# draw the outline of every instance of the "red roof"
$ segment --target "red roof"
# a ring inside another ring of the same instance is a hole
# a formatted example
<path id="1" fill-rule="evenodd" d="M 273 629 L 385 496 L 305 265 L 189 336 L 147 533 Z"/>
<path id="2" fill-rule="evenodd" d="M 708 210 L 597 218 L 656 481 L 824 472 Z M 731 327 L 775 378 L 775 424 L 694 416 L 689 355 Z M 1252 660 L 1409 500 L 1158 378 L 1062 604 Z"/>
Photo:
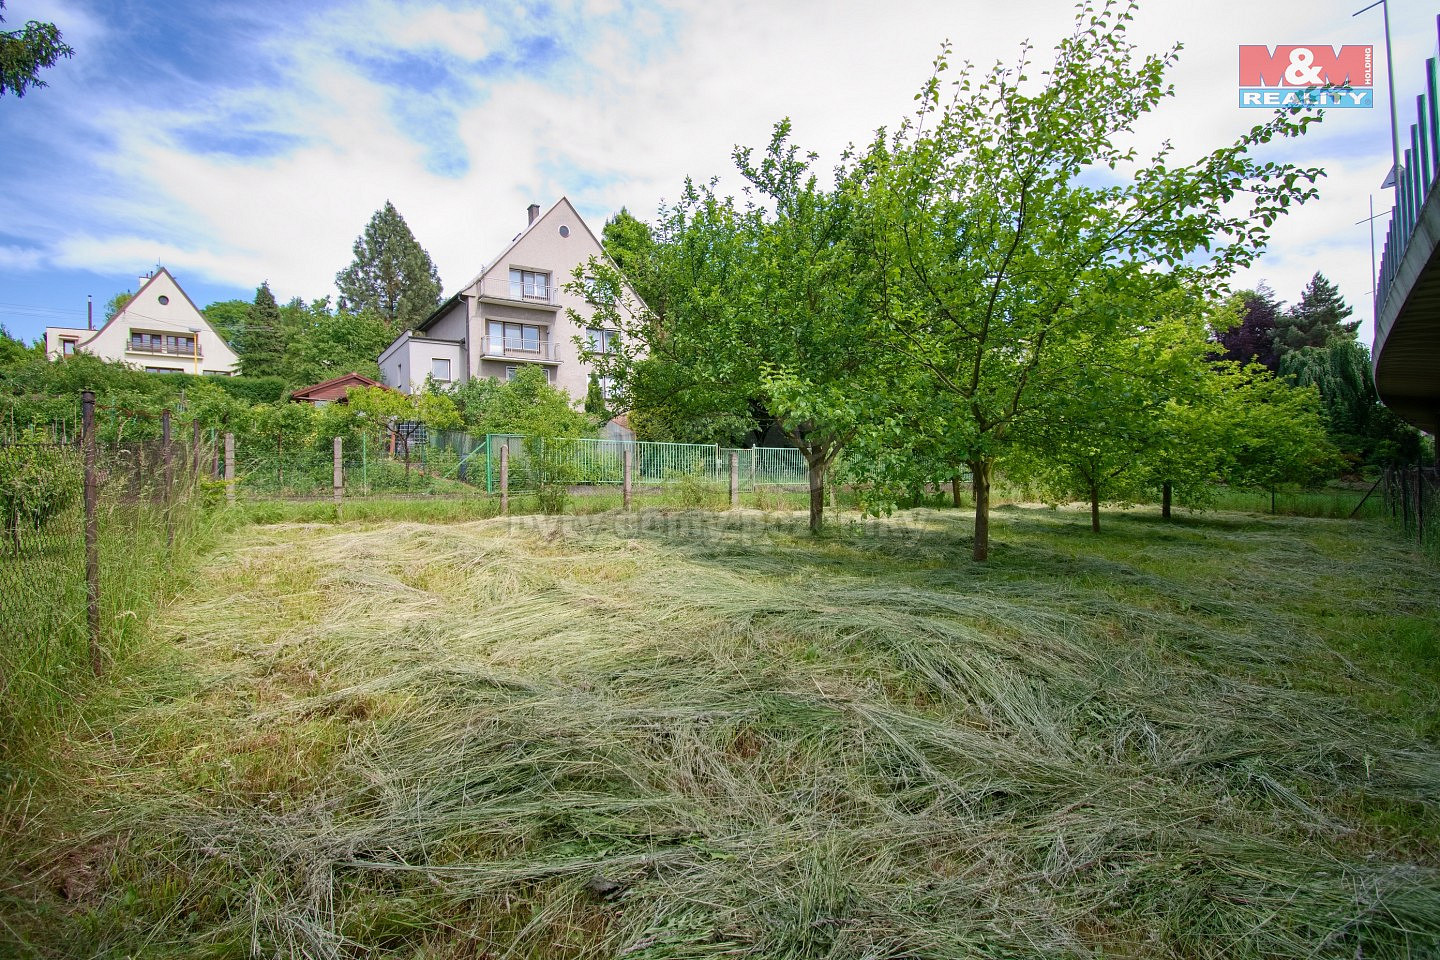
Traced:
<path id="1" fill-rule="evenodd" d="M 290 398 L 292 402 L 344 401 L 348 391 L 353 388 L 379 387 L 383 389 L 392 389 L 373 379 L 357 373 L 351 372 L 316 384 L 300 388 L 292 392 Z"/>

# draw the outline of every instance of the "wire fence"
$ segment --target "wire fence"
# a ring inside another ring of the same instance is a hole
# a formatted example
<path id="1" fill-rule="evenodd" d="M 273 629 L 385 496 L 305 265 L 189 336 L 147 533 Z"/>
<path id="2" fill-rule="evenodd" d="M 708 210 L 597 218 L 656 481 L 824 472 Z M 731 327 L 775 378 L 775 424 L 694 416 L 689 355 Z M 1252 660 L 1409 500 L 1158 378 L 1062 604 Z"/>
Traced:
<path id="1" fill-rule="evenodd" d="M 201 507 L 199 494 L 209 453 L 194 430 L 172 433 L 168 414 L 162 418 L 161 438 L 99 443 L 96 438 L 93 397 L 87 397 L 84 423 L 75 435 L 29 431 L 0 440 L 0 513 L 4 539 L 0 546 L 0 732 L 0 757 L 19 745 L 26 730 L 43 730 L 58 717 L 82 677 L 103 672 L 111 657 L 173 583 L 175 557 L 195 531 Z"/>
<path id="2" fill-rule="evenodd" d="M 631 466 L 631 483 L 638 487 L 681 483 L 728 484 L 733 454 L 737 462 L 738 486 L 742 491 L 767 486 L 795 486 L 808 484 L 808 470 L 802 453 L 796 448 L 729 448 L 711 445 L 573 438 L 548 438 L 506 434 L 486 436 L 484 446 L 486 491 L 497 491 L 501 477 L 501 450 L 505 447 L 510 490 L 528 490 L 550 482 L 574 486 L 623 484 L 625 477 L 625 461 L 628 453 Z"/>
<path id="3" fill-rule="evenodd" d="M 324 450 L 308 448 L 286 450 L 277 443 L 232 438 L 234 456 L 216 470 L 236 500 L 320 499 L 402 495 L 459 497 L 500 493 L 502 448 L 506 449 L 508 492 L 527 493 L 549 485 L 576 488 L 620 486 L 624 481 L 626 455 L 631 459 L 631 481 L 635 488 L 701 484 L 723 487 L 729 483 L 731 455 L 737 459 L 737 487 L 744 492 L 766 487 L 803 486 L 808 482 L 807 466 L 799 450 L 791 448 L 730 448 L 708 445 L 570 438 L 547 438 L 510 434 L 476 436 L 456 431 L 431 431 L 423 443 L 410 443 L 354 436 Z M 225 445 L 217 438 L 216 451 L 223 451 Z"/>
<path id="4" fill-rule="evenodd" d="M 1440 557 L 1440 470 L 1417 467 L 1387 468 L 1381 479 L 1384 503 L 1392 519 L 1400 525 L 1406 536 L 1411 538 L 1431 556 Z"/>

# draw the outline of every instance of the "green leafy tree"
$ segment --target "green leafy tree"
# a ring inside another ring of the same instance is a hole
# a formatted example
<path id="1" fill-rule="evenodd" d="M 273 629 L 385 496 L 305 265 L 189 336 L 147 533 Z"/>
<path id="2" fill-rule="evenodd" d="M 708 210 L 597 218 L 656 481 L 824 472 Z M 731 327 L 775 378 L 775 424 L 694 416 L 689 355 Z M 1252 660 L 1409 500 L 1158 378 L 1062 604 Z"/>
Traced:
<path id="1" fill-rule="evenodd" d="M 1306 348 L 1323 348 L 1338 340 L 1354 340 L 1360 321 L 1344 322 L 1354 312 L 1330 281 L 1317 271 L 1306 286 L 1298 303 L 1277 317 L 1275 332 L 1275 350 L 1281 361 L 1287 353 Z"/>
<path id="2" fill-rule="evenodd" d="M 871 412 L 883 385 L 863 340 L 870 309 L 870 271 L 857 238 L 860 199 L 849 173 L 841 170 L 831 188 L 822 187 L 809 167 L 814 158 L 790 142 L 789 120 L 778 123 L 763 156 L 739 147 L 733 156 L 753 198 L 744 207 L 716 194 L 712 185 L 687 184 L 680 203 L 666 212 L 660 249 L 668 294 L 666 317 L 627 297 L 623 279 L 593 260 L 585 279 L 571 287 L 584 292 L 595 307 L 591 318 L 572 313 L 575 322 L 621 330 L 620 342 L 605 353 L 582 349 L 582 358 L 639 404 L 684 412 L 702 421 L 720 415 L 755 422 L 766 414 L 805 457 L 809 469 L 811 530 L 818 530 L 823 520 L 825 474 Z"/>
<path id="3" fill-rule="evenodd" d="M 379 379 L 378 356 L 393 338 L 389 323 L 379 314 L 370 310 L 355 312 L 331 311 L 327 300 L 319 300 L 299 309 L 293 303 L 287 308 L 290 339 L 283 369 L 286 379 L 293 385 L 307 385 L 352 372 Z"/>
<path id="4" fill-rule="evenodd" d="M 1203 387 L 1199 381 L 1210 376 L 1203 359 L 1208 348 L 1204 318 L 1182 306 L 1169 316 L 1163 312 L 1175 302 L 1162 299 L 1146 305 L 1138 301 L 1132 308 L 1138 316 L 1150 311 L 1154 317 L 1126 339 L 1104 335 L 1079 336 L 1070 345 L 1077 355 L 1072 377 L 1055 381 L 1046 405 L 1021 425 L 1017 438 L 1019 449 L 1006 468 L 1010 473 L 1038 480 L 1051 498 L 1063 502 L 1079 500 L 1089 503 L 1092 532 L 1100 532 L 1101 502 L 1133 500 L 1144 492 L 1152 457 L 1165 451 L 1173 423 L 1167 414 L 1171 405 L 1191 400 Z"/>
<path id="5" fill-rule="evenodd" d="M 583 410 L 588 414 L 598 417 L 603 417 L 606 412 L 606 402 L 599 378 L 596 374 L 592 373 L 589 378 Z"/>
<path id="6" fill-rule="evenodd" d="M 1280 360 L 1280 375 L 1296 386 L 1316 388 L 1321 398 L 1329 434 L 1353 468 L 1363 464 L 1412 464 L 1420 455 L 1421 443 L 1419 433 L 1380 402 L 1374 383 L 1370 354 L 1364 345 L 1349 337 L 1335 336 L 1323 347 L 1308 346 L 1287 352 Z"/>
<path id="7" fill-rule="evenodd" d="M 75 50 L 63 41 L 62 34 L 55 24 L 31 20 L 20 30 L 0 31 L 0 96 L 10 93 L 18 98 L 23 97 L 28 89 L 46 87 L 47 83 L 39 77 L 40 71 L 54 66 L 60 59 L 73 57 Z M 6 2 L 0 0 L 0 23 L 4 22 L 3 12 Z"/>
<path id="8" fill-rule="evenodd" d="M 106 322 L 112 319 L 133 299 L 134 295 L 132 291 L 127 290 L 116 294 L 105 304 L 104 313 Z"/>
<path id="9" fill-rule="evenodd" d="M 254 300 L 248 307 L 239 341 L 239 356 L 241 372 L 247 376 L 269 376 L 282 374 L 285 357 L 285 338 L 281 323 L 279 308 L 266 280 L 257 290 Z"/>
<path id="10" fill-rule="evenodd" d="M 975 508 L 974 559 L 989 556 L 989 484 L 995 462 L 1007 453 L 1018 426 L 1047 403 L 1052 385 L 1063 381 L 1081 343 L 1130 334 L 1137 322 L 1121 310 L 1158 270 L 1209 283 L 1256 259 L 1267 239 L 1269 226 L 1291 205 L 1311 197 L 1320 171 L 1252 160 L 1250 151 L 1274 139 L 1298 135 L 1314 117 L 1278 115 L 1192 163 L 1174 163 L 1167 144 L 1146 161 L 1129 145 L 1138 121 L 1172 92 L 1164 77 L 1178 50 L 1141 58 L 1126 34 L 1135 3 L 1082 4 L 1075 32 L 1059 44 L 1053 65 L 1034 83 L 1028 47 L 1014 69 L 998 65 L 982 76 L 966 67 L 950 95 L 941 92 L 950 52 L 947 44 L 919 98 L 919 113 L 893 136 L 878 135 L 866 157 L 877 223 L 878 257 L 886 266 L 885 346 L 928 374 L 920 400 L 943 423 L 948 455 L 963 457 L 973 475 Z M 1135 171 L 1116 186 L 1097 185 L 1091 172 L 1125 167 Z"/>
<path id="11" fill-rule="evenodd" d="M 233 347 L 240 343 L 244 327 L 252 304 L 243 300 L 234 299 L 230 300 L 213 302 L 201 310 L 205 318 L 221 337 Z"/>
<path id="12" fill-rule="evenodd" d="M 664 317 L 666 303 L 665 288 L 660 275 L 662 261 L 657 255 L 657 241 L 649 225 L 634 216 L 623 206 L 618 213 L 606 221 L 602 230 L 602 247 L 643 301 L 659 316 Z"/>
<path id="13" fill-rule="evenodd" d="M 1231 298 L 1229 316 L 1222 313 L 1215 332 L 1215 338 L 1219 347 L 1217 359 L 1239 364 L 1259 363 L 1273 372 L 1277 370 L 1279 357 L 1276 346 L 1276 336 L 1280 321 L 1284 314 L 1282 303 L 1277 300 L 1272 289 L 1262 281 L 1254 290 L 1244 291 Z"/>
<path id="14" fill-rule="evenodd" d="M 1265 490 L 1272 493 L 1283 486 L 1306 485 L 1333 474 L 1339 465 L 1338 452 L 1327 435 L 1319 393 L 1314 387 L 1296 388 L 1259 365 L 1243 366 L 1224 364 L 1214 374 L 1220 380 L 1213 411 L 1213 444 L 1223 455 L 1219 473 L 1227 485 Z"/>
<path id="15" fill-rule="evenodd" d="M 341 312 L 371 312 L 381 317 L 393 335 L 415 327 L 440 303 L 442 287 L 437 271 L 427 252 L 417 241 L 404 219 L 389 200 L 376 212 L 353 245 L 353 263 L 336 275 Z"/>

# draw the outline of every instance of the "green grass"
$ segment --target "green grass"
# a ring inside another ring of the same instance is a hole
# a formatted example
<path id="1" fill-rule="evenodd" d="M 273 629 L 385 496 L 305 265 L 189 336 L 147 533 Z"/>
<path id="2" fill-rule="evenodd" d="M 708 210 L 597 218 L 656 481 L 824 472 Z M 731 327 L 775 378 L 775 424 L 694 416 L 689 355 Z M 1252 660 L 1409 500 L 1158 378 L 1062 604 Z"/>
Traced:
<path id="1" fill-rule="evenodd" d="M 133 648 L 110 691 L 84 705 L 52 770 L 8 805 L 0 900 L 0 954 L 51 956 L 583 957 L 1426 956 L 1440 948 L 1440 582 L 1384 524 L 1216 512 L 1161 523 L 1152 511 L 1109 512 L 1097 537 L 1082 510 L 997 509 L 992 562 L 971 564 L 967 513 L 922 509 L 877 522 L 849 515 L 819 539 L 805 535 L 800 514 L 709 514 L 673 509 L 563 517 L 472 518 L 473 503 L 424 502 L 303 518 L 301 504 L 260 512 L 218 544 L 192 587 L 161 611 L 150 641 Z"/>

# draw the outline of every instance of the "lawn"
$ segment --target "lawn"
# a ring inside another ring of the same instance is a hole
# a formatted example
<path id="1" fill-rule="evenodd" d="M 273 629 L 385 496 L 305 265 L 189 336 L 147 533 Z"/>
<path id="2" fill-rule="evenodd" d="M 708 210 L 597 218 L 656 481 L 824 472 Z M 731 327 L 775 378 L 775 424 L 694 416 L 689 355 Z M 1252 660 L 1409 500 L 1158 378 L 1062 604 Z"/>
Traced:
<path id="1" fill-rule="evenodd" d="M 588 957 L 945 958 L 963 956 L 1432 957 L 1440 933 L 1440 577 L 1379 522 L 1213 513 L 1162 523 L 1151 510 L 1108 513 L 1097 537 L 1080 511 L 1009 507 L 996 511 L 992 562 L 970 563 L 968 512 L 924 509 L 806 536 L 800 515 L 659 510 L 589 516 L 255 523 L 227 532 L 107 687 L 83 706 L 54 765 L 29 782 L 7 784 L 0 953 L 43 956 Z"/>

